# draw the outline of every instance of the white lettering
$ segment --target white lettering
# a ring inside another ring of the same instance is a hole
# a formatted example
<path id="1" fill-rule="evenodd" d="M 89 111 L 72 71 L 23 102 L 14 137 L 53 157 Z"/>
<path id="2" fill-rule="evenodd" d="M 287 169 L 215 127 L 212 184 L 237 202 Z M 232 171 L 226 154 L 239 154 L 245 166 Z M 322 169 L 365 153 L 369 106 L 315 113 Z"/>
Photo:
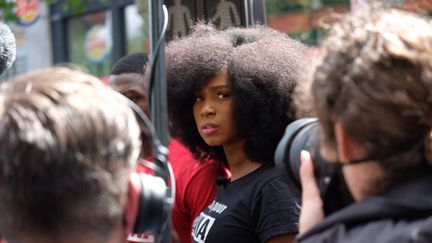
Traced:
<path id="1" fill-rule="evenodd" d="M 211 228 L 215 220 L 214 218 L 207 215 L 203 213 L 201 213 L 196 219 L 193 224 L 192 233 L 193 238 L 196 242 L 200 243 L 204 243 Z"/>
<path id="2" fill-rule="evenodd" d="M 213 201 L 213 203 L 208 207 L 210 211 L 211 212 L 215 212 L 219 214 L 221 214 L 227 207 L 226 205 Z"/>

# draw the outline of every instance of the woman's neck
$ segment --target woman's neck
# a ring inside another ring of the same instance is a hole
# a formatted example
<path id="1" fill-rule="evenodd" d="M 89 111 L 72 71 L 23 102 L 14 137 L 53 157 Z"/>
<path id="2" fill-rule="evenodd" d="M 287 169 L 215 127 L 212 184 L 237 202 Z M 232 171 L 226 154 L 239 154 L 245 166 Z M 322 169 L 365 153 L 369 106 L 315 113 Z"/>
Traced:
<path id="1" fill-rule="evenodd" d="M 236 143 L 228 145 L 224 145 L 223 149 L 232 175 L 231 181 L 238 179 L 246 175 L 259 168 L 263 164 L 256 162 L 254 162 L 247 158 L 246 154 L 244 150 L 244 140 Z"/>

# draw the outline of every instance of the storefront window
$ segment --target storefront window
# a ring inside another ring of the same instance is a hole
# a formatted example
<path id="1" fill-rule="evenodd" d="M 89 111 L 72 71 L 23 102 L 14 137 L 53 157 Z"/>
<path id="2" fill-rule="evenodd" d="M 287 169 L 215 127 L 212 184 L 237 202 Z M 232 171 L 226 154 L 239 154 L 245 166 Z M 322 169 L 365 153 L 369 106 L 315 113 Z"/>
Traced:
<path id="1" fill-rule="evenodd" d="M 209 21 L 215 25 L 220 29 L 224 29 L 228 28 L 232 26 L 246 26 L 245 11 L 245 6 L 244 5 L 245 1 L 241 0 L 220 0 L 218 1 L 210 0 L 205 1 L 206 11 Z"/>
<path id="2" fill-rule="evenodd" d="M 342 14 L 348 13 L 350 10 L 350 0 L 265 0 L 266 11 L 267 15 L 267 21 L 268 25 L 285 33 L 287 33 L 292 37 L 301 41 L 309 45 L 315 45 L 319 43 L 325 32 L 326 27 L 334 22 Z"/>
<path id="3" fill-rule="evenodd" d="M 185 36 L 190 33 L 193 23 L 197 18 L 196 16 L 195 1 L 187 0 L 165 0 L 165 3 L 168 9 L 168 18 L 167 33 L 166 40 L 168 41 Z M 203 13 L 203 11 L 200 12 Z"/>
<path id="4" fill-rule="evenodd" d="M 103 11 L 89 14 L 82 16 L 73 18 L 68 21 L 68 34 L 69 42 L 68 51 L 70 58 L 70 62 L 77 64 L 87 69 L 91 73 L 98 76 L 103 76 L 109 74 L 112 63 L 111 53 L 112 47 L 112 35 L 111 14 L 108 12 Z"/>
<path id="5" fill-rule="evenodd" d="M 125 9 L 126 34 L 127 50 L 127 54 L 139 52 L 149 53 L 149 40 L 148 35 L 149 37 L 148 24 L 148 16 L 147 12 L 140 14 L 137 9 L 136 5 L 128 5 Z"/>

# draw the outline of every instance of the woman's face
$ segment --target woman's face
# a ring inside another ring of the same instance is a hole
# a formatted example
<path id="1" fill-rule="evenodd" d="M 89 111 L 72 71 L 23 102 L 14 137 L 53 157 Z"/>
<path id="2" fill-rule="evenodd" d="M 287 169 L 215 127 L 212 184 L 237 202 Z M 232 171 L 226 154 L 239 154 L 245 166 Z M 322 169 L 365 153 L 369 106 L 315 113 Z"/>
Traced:
<path id="1" fill-rule="evenodd" d="M 210 146 L 223 146 L 235 143 L 241 141 L 234 123 L 233 114 L 232 88 L 228 80 L 228 75 L 227 71 L 222 71 L 222 72 L 213 77 L 209 82 L 200 89 L 195 91 L 194 98 L 193 113 L 196 125 L 199 133 L 205 142 Z"/>

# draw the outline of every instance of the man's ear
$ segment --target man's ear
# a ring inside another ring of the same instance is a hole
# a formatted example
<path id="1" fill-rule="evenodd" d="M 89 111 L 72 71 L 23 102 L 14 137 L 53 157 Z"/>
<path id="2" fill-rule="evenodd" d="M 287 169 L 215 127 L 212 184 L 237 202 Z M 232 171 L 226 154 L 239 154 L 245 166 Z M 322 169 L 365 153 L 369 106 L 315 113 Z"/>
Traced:
<path id="1" fill-rule="evenodd" d="M 338 157 L 341 163 L 342 162 L 348 162 L 358 157 L 357 153 L 359 152 L 357 144 L 352 138 L 348 136 L 344 125 L 342 122 L 339 121 L 334 124 L 335 135 L 337 146 Z"/>
<path id="2" fill-rule="evenodd" d="M 130 175 L 128 183 L 128 192 L 126 200 L 123 218 L 123 230 L 126 235 L 132 233 L 136 221 L 139 208 L 140 196 L 142 188 L 141 181 L 139 173 L 134 172 Z"/>

